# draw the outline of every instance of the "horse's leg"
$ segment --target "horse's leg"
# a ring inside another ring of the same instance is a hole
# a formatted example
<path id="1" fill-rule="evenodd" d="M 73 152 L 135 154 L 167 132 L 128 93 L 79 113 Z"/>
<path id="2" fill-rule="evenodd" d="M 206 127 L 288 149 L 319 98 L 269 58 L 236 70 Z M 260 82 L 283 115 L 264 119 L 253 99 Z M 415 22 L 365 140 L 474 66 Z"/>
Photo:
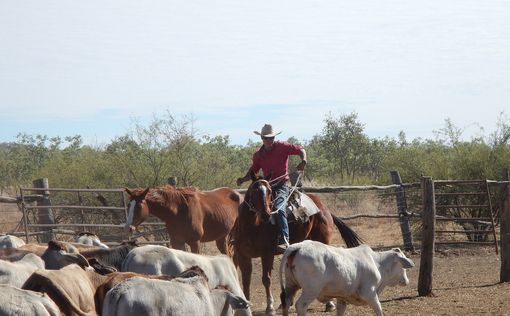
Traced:
<path id="1" fill-rule="evenodd" d="M 175 238 L 171 238 L 170 241 L 170 245 L 171 243 L 172 248 L 185 251 L 186 250 L 185 243 L 181 241 L 176 240 Z"/>
<path id="2" fill-rule="evenodd" d="M 261 256 L 262 264 L 262 282 L 265 288 L 266 292 L 266 302 L 267 300 L 266 314 L 271 314 L 272 316 L 275 312 L 273 304 L 274 300 L 271 291 L 271 272 L 274 259 L 274 255 Z"/>
<path id="3" fill-rule="evenodd" d="M 227 248 L 227 235 L 216 240 L 216 244 L 219 251 L 223 254 L 230 255 Z"/>
<path id="4" fill-rule="evenodd" d="M 239 268 L 241 272 L 241 276 L 243 288 L 243 291 L 246 298 L 248 301 L 250 298 L 250 287 L 251 281 L 252 267 L 252 263 L 251 258 L 239 254 L 235 257 L 237 257 Z"/>
<path id="5" fill-rule="evenodd" d="M 336 315 L 339 316 L 343 316 L 345 314 L 346 308 L 346 302 L 339 299 L 337 299 L 337 311 Z"/>
<path id="6" fill-rule="evenodd" d="M 198 254 L 199 252 L 200 241 L 193 241 L 191 242 L 187 242 L 187 243 L 190 247 L 192 253 L 194 253 Z"/>

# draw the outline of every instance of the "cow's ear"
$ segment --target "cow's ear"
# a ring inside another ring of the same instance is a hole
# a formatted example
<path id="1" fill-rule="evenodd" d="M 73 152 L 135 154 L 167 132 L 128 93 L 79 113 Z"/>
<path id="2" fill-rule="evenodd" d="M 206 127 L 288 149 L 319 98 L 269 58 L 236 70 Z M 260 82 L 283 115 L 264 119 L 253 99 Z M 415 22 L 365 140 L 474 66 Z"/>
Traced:
<path id="1" fill-rule="evenodd" d="M 400 262 L 402 265 L 404 269 L 408 269 L 415 266 L 414 262 L 410 259 L 405 257 L 398 257 Z"/>
<path id="2" fill-rule="evenodd" d="M 125 188 L 124 189 L 129 196 L 133 195 L 132 194 L 131 189 L 130 191 L 127 187 Z"/>
<path id="3" fill-rule="evenodd" d="M 234 310 L 243 309 L 248 309 L 250 306 L 250 302 L 243 298 L 239 296 L 233 295 L 232 293 L 228 292 L 227 291 L 228 298 L 228 302 L 232 307 Z"/>
<path id="4" fill-rule="evenodd" d="M 90 265 L 95 271 L 96 272 L 102 275 L 106 275 L 118 271 L 114 267 L 108 266 L 101 263 L 95 258 L 89 258 L 88 261 Z"/>

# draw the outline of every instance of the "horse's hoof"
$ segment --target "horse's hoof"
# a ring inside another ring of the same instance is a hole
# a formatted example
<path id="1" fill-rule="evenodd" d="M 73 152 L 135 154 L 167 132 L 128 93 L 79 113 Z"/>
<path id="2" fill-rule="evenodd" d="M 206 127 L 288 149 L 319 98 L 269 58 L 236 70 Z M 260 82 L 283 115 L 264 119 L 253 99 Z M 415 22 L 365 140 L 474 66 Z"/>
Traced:
<path id="1" fill-rule="evenodd" d="M 266 311 L 266 315 L 272 316 L 276 315 L 276 313 L 274 309 L 275 308 L 267 308 Z"/>
<path id="2" fill-rule="evenodd" d="M 326 312 L 331 312 L 336 310 L 336 307 L 334 303 L 330 301 L 326 303 L 325 313 Z"/>

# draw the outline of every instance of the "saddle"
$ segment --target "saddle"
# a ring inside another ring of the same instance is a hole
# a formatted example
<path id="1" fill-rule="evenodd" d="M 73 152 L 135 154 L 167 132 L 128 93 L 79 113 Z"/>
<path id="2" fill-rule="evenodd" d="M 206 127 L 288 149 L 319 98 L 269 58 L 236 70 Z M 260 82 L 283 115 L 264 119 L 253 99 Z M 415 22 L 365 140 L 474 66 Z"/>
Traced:
<path id="1" fill-rule="evenodd" d="M 288 200 L 286 211 L 287 217 L 289 223 L 294 222 L 298 223 L 298 224 L 306 222 L 309 220 L 309 217 L 321 211 L 309 196 L 299 191 L 294 191 L 291 195 Z"/>

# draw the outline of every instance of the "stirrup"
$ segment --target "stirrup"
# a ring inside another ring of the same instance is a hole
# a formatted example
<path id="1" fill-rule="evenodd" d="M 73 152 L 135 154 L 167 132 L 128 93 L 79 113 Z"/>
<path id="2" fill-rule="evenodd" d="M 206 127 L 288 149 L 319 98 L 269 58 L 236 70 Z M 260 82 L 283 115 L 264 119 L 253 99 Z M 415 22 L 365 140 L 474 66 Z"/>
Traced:
<path id="1" fill-rule="evenodd" d="M 289 245 L 287 243 L 284 243 L 277 245 L 276 250 L 277 254 L 282 254 L 288 249 Z"/>

